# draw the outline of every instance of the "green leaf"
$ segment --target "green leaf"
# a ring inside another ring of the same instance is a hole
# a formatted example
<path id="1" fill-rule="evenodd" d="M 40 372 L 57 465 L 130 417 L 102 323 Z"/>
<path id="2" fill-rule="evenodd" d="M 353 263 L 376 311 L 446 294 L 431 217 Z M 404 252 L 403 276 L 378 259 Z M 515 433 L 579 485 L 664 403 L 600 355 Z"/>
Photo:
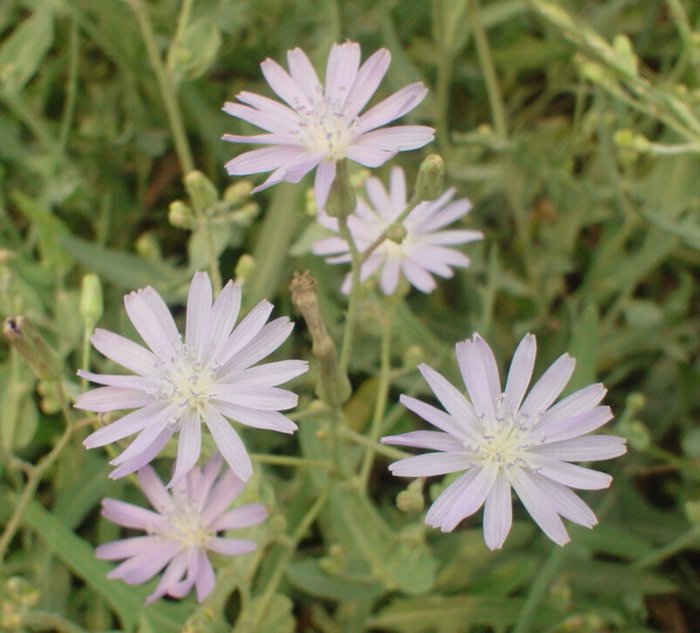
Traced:
<path id="1" fill-rule="evenodd" d="M 187 80 L 193 80 L 205 74 L 214 62 L 221 46 L 222 40 L 220 29 L 211 19 L 200 19 L 187 26 L 181 41 L 174 41 L 168 53 L 168 66 L 173 72 Z"/>
<path id="2" fill-rule="evenodd" d="M 24 514 L 23 521 L 40 535 L 49 549 L 71 569 L 73 573 L 92 587 L 114 610 L 120 619 L 125 630 L 134 631 L 140 613 L 144 612 L 144 601 L 151 591 L 146 587 L 129 587 L 119 580 L 108 580 L 105 575 L 112 569 L 113 565 L 95 558 L 93 548 L 57 518 L 47 511 L 37 501 L 31 501 Z M 152 604 L 145 610 L 145 615 L 159 633 L 175 633 L 181 630 L 187 611 L 185 605 L 165 604 Z"/>
<path id="3" fill-rule="evenodd" d="M 53 24 L 53 13 L 49 2 L 39 3 L 39 10 L 23 22 L 5 41 L 0 49 L 0 83 L 5 90 L 14 93 L 20 92 L 36 73 L 50 48 L 53 44 L 54 37 Z"/>
<path id="4" fill-rule="evenodd" d="M 287 596 L 275 593 L 265 606 L 265 611 L 258 623 L 256 630 L 261 632 L 288 633 L 293 633 L 296 629 L 296 622 L 292 613 L 293 603 Z M 257 596 L 252 602 L 251 608 L 253 613 L 256 613 L 263 596 Z M 234 633 L 247 633 L 250 629 L 247 622 L 240 625 L 245 628 L 234 627 Z"/>
<path id="5" fill-rule="evenodd" d="M 34 400 L 34 389 L 36 380 L 25 362 L 17 357 L 16 350 L 12 350 L 13 358 L 10 362 L 15 364 L 14 368 L 9 364 L 5 366 L 0 366 L 0 405 L 2 409 L 2 415 L 0 419 L 0 446 L 11 453 L 28 445 L 33 438 L 37 428 L 39 416 Z"/>
<path id="6" fill-rule="evenodd" d="M 382 584 L 371 578 L 336 575 L 328 573 L 320 567 L 318 559 L 311 558 L 291 563 L 288 567 L 287 573 L 291 582 L 304 591 L 312 595 L 339 601 L 347 601 L 370 600 L 379 596 L 383 591 Z"/>

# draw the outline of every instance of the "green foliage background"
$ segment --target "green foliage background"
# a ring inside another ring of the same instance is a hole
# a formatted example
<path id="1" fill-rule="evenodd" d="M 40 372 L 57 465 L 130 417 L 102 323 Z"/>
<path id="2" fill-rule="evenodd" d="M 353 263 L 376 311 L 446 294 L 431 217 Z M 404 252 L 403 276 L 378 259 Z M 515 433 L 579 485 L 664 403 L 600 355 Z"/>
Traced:
<path id="1" fill-rule="evenodd" d="M 97 517 L 101 497 L 140 498 L 129 481 L 108 481 L 107 455 L 84 451 L 77 435 L 44 474 L 0 570 L 0 627 L 10 631 L 253 631 L 392 631 L 410 633 L 603 631 L 691 633 L 700 618 L 700 479 L 698 267 L 700 256 L 700 5 L 691 0 L 298 0 L 3 0 L 0 14 L 0 316 L 26 315 L 45 335 L 67 364 L 64 389 L 71 399 L 84 388 L 74 374 L 86 361 L 85 340 L 91 328 L 79 301 L 83 275 L 97 272 L 104 285 L 103 328 L 133 335 L 120 304 L 127 291 L 152 284 L 172 306 L 181 306 L 193 271 L 209 266 L 209 246 L 195 221 L 168 221 L 170 203 L 200 204 L 181 178 L 196 167 L 218 190 L 202 207 L 215 230 L 213 247 L 223 276 L 244 278 L 246 308 L 267 297 L 282 315 L 294 313 L 286 291 L 293 270 L 310 269 L 319 282 L 323 310 L 336 341 L 340 336 L 345 300 L 337 289 L 346 270 L 328 266 L 307 252 L 314 232 L 306 187 L 283 184 L 250 197 L 226 175 L 222 165 L 241 150 L 220 140 L 223 133 L 250 133 L 252 129 L 219 110 L 241 90 L 270 94 L 258 66 L 267 56 L 284 63 L 285 50 L 300 46 L 321 71 L 332 42 L 360 41 L 364 58 L 383 45 L 393 54 L 380 98 L 413 81 L 424 81 L 430 95 L 406 120 L 435 126 L 436 144 L 399 158 L 411 176 L 426 153 L 439 153 L 447 160 L 447 182 L 475 203 L 466 223 L 485 232 L 485 240 L 467 249 L 475 263 L 427 297 L 413 292 L 397 307 L 393 341 L 396 391 L 428 396 L 414 369 L 418 357 L 456 379 L 451 345 L 479 331 L 490 343 L 504 367 L 518 340 L 528 330 L 539 337 L 539 371 L 566 350 L 579 360 L 570 391 L 596 380 L 605 381 L 617 420 L 611 430 L 628 438 L 630 453 L 606 467 L 616 478 L 611 490 L 587 496 L 601 522 L 593 531 L 572 529 L 572 544 L 554 550 L 521 509 L 504 551 L 488 552 L 477 519 L 446 536 L 423 527 L 421 513 L 399 513 L 393 499 L 404 483 L 390 479 L 380 456 L 365 496 L 351 488 L 334 490 L 315 530 L 292 540 L 306 511 L 327 486 L 323 471 L 266 467 L 249 493 L 276 508 L 258 540 L 265 558 L 244 557 L 221 572 L 216 594 L 200 607 L 191 599 L 139 609 L 149 590 L 104 579 L 111 566 L 93 558 L 92 546 L 117 537 L 118 529 Z M 3 345 L 0 349 L 0 523 L 9 521 L 29 474 L 57 441 L 63 428 L 55 387 L 36 379 L 17 353 Z M 379 301 L 368 291 L 351 365 L 356 392 L 346 410 L 353 431 L 362 432 L 373 407 L 381 325 Z M 256 452 L 321 456 L 321 440 L 312 425 L 303 425 L 295 439 L 246 438 Z M 308 356 L 309 340 L 300 326 L 279 357 Z M 397 433 L 412 423 L 403 408 L 391 404 L 386 416 Z M 306 406 L 314 395 L 311 377 L 294 385 Z M 289 565 L 277 585 L 270 579 L 289 552 Z M 347 459 L 358 461 L 359 444 L 347 444 Z M 104 359 L 92 358 L 93 366 L 106 371 Z"/>

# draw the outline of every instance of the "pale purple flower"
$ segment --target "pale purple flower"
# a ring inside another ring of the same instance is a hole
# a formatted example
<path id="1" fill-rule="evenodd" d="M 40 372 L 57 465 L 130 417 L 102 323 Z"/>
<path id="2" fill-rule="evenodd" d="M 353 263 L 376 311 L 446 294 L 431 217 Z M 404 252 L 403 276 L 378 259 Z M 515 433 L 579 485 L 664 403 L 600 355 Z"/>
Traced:
<path id="1" fill-rule="evenodd" d="M 590 385 L 553 404 L 571 378 L 575 360 L 565 353 L 556 360 L 525 396 L 532 374 L 536 351 L 536 338 L 529 334 L 524 336 L 514 356 L 503 393 L 492 349 L 476 333 L 473 338 L 457 344 L 456 355 L 469 399 L 437 372 L 424 364 L 418 367 L 446 412 L 407 395 L 400 396 L 402 404 L 441 431 L 419 431 L 383 438 L 383 442 L 437 451 L 400 460 L 389 466 L 394 475 L 410 477 L 423 477 L 466 471 L 443 491 L 427 512 L 426 523 L 445 532 L 453 530 L 463 519 L 472 515 L 484 504 L 484 537 L 489 549 L 500 549 L 510 529 L 512 520 L 511 486 L 527 510 L 548 537 L 561 546 L 570 540 L 560 516 L 589 528 L 598 523 L 594 513 L 570 488 L 599 489 L 608 487 L 612 479 L 609 475 L 569 463 L 573 461 L 597 461 L 616 457 L 626 452 L 624 438 L 607 435 L 584 435 L 607 423 L 613 416 L 608 406 L 598 406 L 606 392 L 602 384 Z"/>
<path id="2" fill-rule="evenodd" d="M 297 395 L 276 386 L 306 372 L 308 363 L 298 360 L 285 360 L 254 366 L 282 344 L 294 326 L 285 316 L 265 324 L 274 306 L 263 300 L 234 328 L 241 302 L 241 287 L 229 281 L 212 305 L 212 287 L 207 273 L 197 272 L 189 289 L 185 336 L 183 340 L 163 299 L 151 286 L 125 296 L 126 312 L 135 327 L 151 351 L 119 335 L 102 329 L 95 330 L 91 343 L 104 355 L 138 375 L 102 375 L 80 370 L 80 376 L 104 386 L 78 396 L 76 407 L 99 413 L 127 409 L 136 410 L 91 434 L 84 443 L 87 448 L 102 446 L 140 432 L 130 446 L 111 462 L 116 468 L 109 476 L 116 478 L 135 472 L 154 458 L 174 434 L 179 431 L 177 459 L 171 484 L 181 479 L 195 464 L 200 454 L 201 440 L 201 422 L 205 423 L 223 456 L 236 475 L 245 481 L 252 475 L 252 464 L 242 441 L 226 418 L 248 426 L 291 433 L 298 427 L 279 411 L 296 407 Z"/>
<path id="3" fill-rule="evenodd" d="M 148 465 L 138 471 L 138 484 L 156 512 L 118 500 L 109 498 L 103 500 L 102 516 L 114 523 L 127 528 L 146 531 L 146 535 L 123 539 L 97 546 L 96 557 L 106 560 L 125 560 L 108 574 L 109 579 L 119 578 L 132 585 L 145 583 L 164 569 L 163 574 L 155 590 L 147 599 L 147 605 L 166 595 L 177 598 L 185 597 L 195 586 L 198 601 L 202 601 L 213 589 L 215 582 L 214 573 L 206 552 L 210 551 L 230 556 L 248 553 L 256 549 L 254 541 L 217 536 L 222 531 L 256 525 L 265 520 L 267 512 L 263 504 L 253 503 L 227 510 L 243 489 L 245 483 L 228 468 L 218 477 L 222 462 L 220 454 L 215 453 L 204 468 L 195 467 L 168 491 L 152 468 Z"/>
<path id="4" fill-rule="evenodd" d="M 254 136 L 226 135 L 222 139 L 231 142 L 265 144 L 271 146 L 244 153 L 225 164 L 230 175 L 243 175 L 274 171 L 254 192 L 284 181 L 295 183 L 316 167 L 315 190 L 317 209 L 323 210 L 336 172 L 336 161 L 347 158 L 369 167 L 379 167 L 398 152 L 420 148 L 433 139 L 434 129 L 425 126 L 407 125 L 377 129 L 402 116 L 417 106 L 428 92 L 422 83 L 411 83 L 360 116 L 361 111 L 377 89 L 389 66 L 390 52 L 381 48 L 360 66 L 360 46 L 353 42 L 333 45 L 327 63 L 325 86 L 321 84 L 308 56 L 299 47 L 287 52 L 289 73 L 273 60 L 267 59 L 261 64 L 262 72 L 271 88 L 287 105 L 257 94 L 244 91 L 237 95 L 238 103 L 227 102 L 223 110 L 268 132 Z"/>
<path id="5" fill-rule="evenodd" d="M 419 203 L 402 223 L 407 232 L 401 244 L 386 240 L 372 252 L 363 264 L 361 270 L 362 282 L 379 270 L 381 288 L 386 295 L 394 293 L 402 274 L 415 288 L 427 293 L 435 289 L 436 283 L 432 275 L 448 278 L 454 276 L 451 266 L 466 267 L 470 262 L 468 256 L 448 246 L 482 239 L 483 233 L 471 230 L 442 230 L 446 226 L 467 214 L 472 206 L 468 199 L 452 200 L 456 189 L 450 188 L 437 199 Z M 408 207 L 405 173 L 401 167 L 391 169 L 389 192 L 377 177 L 368 178 L 366 186 L 368 204 L 359 197 L 354 213 L 347 217 L 348 227 L 360 252 L 364 251 L 391 226 Z M 335 255 L 326 259 L 329 264 L 351 262 L 348 244 L 338 236 L 317 241 L 311 248 L 316 255 Z M 317 220 L 331 230 L 338 231 L 338 220 L 320 213 Z M 349 293 L 351 280 L 348 274 L 342 288 L 343 292 Z"/>

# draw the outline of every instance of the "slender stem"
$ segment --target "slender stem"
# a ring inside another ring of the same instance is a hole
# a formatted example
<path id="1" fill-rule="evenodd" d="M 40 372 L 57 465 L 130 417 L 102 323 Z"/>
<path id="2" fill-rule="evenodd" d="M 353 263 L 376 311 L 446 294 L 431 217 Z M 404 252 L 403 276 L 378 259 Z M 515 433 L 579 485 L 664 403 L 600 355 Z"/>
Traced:
<path id="1" fill-rule="evenodd" d="M 157 46 L 155 35 L 148 13 L 147 8 L 142 0 L 129 0 L 137 18 L 149 60 L 156 76 L 170 126 L 181 167 L 184 173 L 188 173 L 194 170 L 194 163 L 185 130 L 181 112 L 171 78 L 166 69 Z"/>
<path id="2" fill-rule="evenodd" d="M 350 353 L 352 346 L 354 331 L 358 312 L 360 293 L 360 274 L 362 263 L 362 257 L 353 238 L 352 234 L 349 229 L 346 217 L 341 216 L 338 220 L 339 232 L 341 236 L 347 243 L 351 254 L 351 288 L 349 300 L 348 310 L 339 363 L 339 371 L 341 375 L 347 375 Z"/>
<path id="3" fill-rule="evenodd" d="M 218 259 L 216 252 L 211 225 L 209 219 L 208 210 L 204 209 L 200 216 L 200 229 L 204 234 L 207 245 L 209 260 L 209 270 L 214 292 L 214 296 L 218 296 L 223 286 L 222 278 L 220 272 Z"/>
<path id="4" fill-rule="evenodd" d="M 391 380 L 391 348 L 393 315 L 396 305 L 397 297 L 390 297 L 387 301 L 389 305 L 386 313 L 382 315 L 382 328 L 379 383 L 373 416 L 368 438 L 374 442 L 378 442 L 382 429 L 382 423 L 384 419 Z M 375 453 L 373 449 L 368 448 L 365 452 L 360 472 L 360 484 L 362 489 L 366 489 L 373 464 Z"/>
<path id="5" fill-rule="evenodd" d="M 65 150 L 74 115 L 77 92 L 79 50 L 79 33 L 76 21 L 71 18 L 70 23 L 68 52 L 69 56 L 68 77 L 66 85 L 66 100 L 61 125 L 58 144 L 62 154 Z"/>
<path id="6" fill-rule="evenodd" d="M 341 426 L 339 429 L 339 435 L 357 444 L 373 450 L 376 453 L 381 454 L 391 459 L 401 459 L 413 456 L 410 453 L 384 445 L 350 429 L 348 426 Z"/>
<path id="7" fill-rule="evenodd" d="M 66 424 L 64 432 L 55 446 L 47 455 L 42 458 L 36 466 L 32 468 L 21 496 L 15 507 L 14 511 L 0 538 L 0 561 L 4 560 L 8 547 L 21 523 L 23 515 L 28 505 L 33 498 L 44 474 L 54 463 L 70 440 L 74 427 L 61 381 L 56 382 L 58 395 Z"/>
<path id="8" fill-rule="evenodd" d="M 325 460 L 309 459 L 290 456 L 259 454 L 250 454 L 251 460 L 258 463 L 265 463 L 277 465 L 299 467 L 316 467 L 328 470 L 333 469 L 333 465 L 331 461 Z"/>
<path id="9" fill-rule="evenodd" d="M 520 615 L 518 621 L 511 633 L 528 633 L 531 629 L 531 622 L 536 610 L 544 599 L 549 588 L 555 576 L 559 571 L 567 556 L 568 552 L 566 548 L 555 544 L 548 558 L 536 577 L 531 587 Z"/>
<path id="10" fill-rule="evenodd" d="M 696 544 L 700 541 L 700 525 L 694 525 L 692 528 L 666 545 L 636 560 L 631 566 L 635 569 L 642 569 L 655 566 L 674 555 L 682 551 L 691 545 Z"/>
<path id="11" fill-rule="evenodd" d="M 387 238 L 387 230 L 384 230 L 366 250 L 361 253 L 361 263 L 364 263 L 374 250 L 382 244 Z M 396 224 L 401 224 L 421 201 L 418 197 L 414 194 L 404 210 L 393 223 Z"/>
<path id="12" fill-rule="evenodd" d="M 287 566 L 295 552 L 300 541 L 314 522 L 323 508 L 329 497 L 329 490 L 327 487 L 323 492 L 316 500 L 304 516 L 291 537 L 287 549 L 280 557 L 267 585 L 264 593 L 257 607 L 254 620 L 253 632 L 258 631 L 261 619 L 280 583 Z"/>
<path id="13" fill-rule="evenodd" d="M 171 44 L 171 49 L 175 49 L 180 46 L 181 42 L 183 41 L 186 29 L 189 23 L 194 0 L 183 0 L 177 24 L 176 31 Z M 167 70 L 172 76 L 175 69 L 168 64 Z"/>

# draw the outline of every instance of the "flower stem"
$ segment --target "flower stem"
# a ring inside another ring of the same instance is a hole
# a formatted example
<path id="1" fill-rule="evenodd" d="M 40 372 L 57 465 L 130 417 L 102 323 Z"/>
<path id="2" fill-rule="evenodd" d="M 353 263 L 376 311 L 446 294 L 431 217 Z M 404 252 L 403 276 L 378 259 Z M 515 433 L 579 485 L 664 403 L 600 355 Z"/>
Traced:
<path id="1" fill-rule="evenodd" d="M 269 604 L 281 581 L 287 566 L 295 552 L 299 543 L 314 522 L 325 505 L 329 497 L 330 489 L 326 488 L 309 509 L 290 538 L 288 544 L 287 549 L 279 558 L 261 599 L 257 606 L 252 629 L 253 633 L 259 630 L 260 622 Z"/>
<path id="2" fill-rule="evenodd" d="M 21 496 L 15 507 L 14 511 L 0 538 L 0 563 L 4 558 L 8 548 L 21 523 L 23 515 L 28 505 L 33 498 L 44 474 L 55 462 L 69 441 L 73 432 L 74 426 L 61 380 L 56 380 L 57 393 L 66 424 L 64 432 L 52 450 L 31 469 Z"/>
<path id="3" fill-rule="evenodd" d="M 194 163 L 184 126 L 182 116 L 171 77 L 167 71 L 157 47 L 155 35 L 147 10 L 143 0 L 128 0 L 135 13 L 145 45 L 148 57 L 155 74 L 162 97 L 182 171 L 186 174 L 194 170 Z"/>
<path id="4" fill-rule="evenodd" d="M 552 551 L 536 577 L 531 587 L 520 615 L 517 623 L 511 633 L 528 633 L 531 629 L 531 622 L 536 611 L 543 600 L 555 576 L 559 571 L 567 556 L 568 552 L 566 548 L 558 545 L 553 545 Z"/>
<path id="5" fill-rule="evenodd" d="M 364 263 L 374 250 L 380 246 L 387 238 L 387 230 L 384 230 L 366 250 L 361 253 L 361 257 L 360 264 Z M 418 197 L 414 194 L 406 207 L 393 223 L 394 224 L 401 224 L 421 201 Z"/>
<path id="6" fill-rule="evenodd" d="M 327 460 L 321 460 L 302 458 L 290 456 L 259 454 L 255 453 L 250 455 L 252 461 L 259 463 L 263 463 L 286 466 L 299 467 L 316 467 L 328 470 L 333 469 L 333 465 L 331 461 Z"/>
<path id="7" fill-rule="evenodd" d="M 410 453 L 384 445 L 350 429 L 348 426 L 341 426 L 339 429 L 339 435 L 359 445 L 363 446 L 372 450 L 376 453 L 381 454 L 391 459 L 397 460 L 413 456 Z"/>
<path id="8" fill-rule="evenodd" d="M 352 235 L 349 229 L 346 217 L 338 217 L 339 232 L 341 236 L 347 243 L 351 254 L 351 288 L 348 307 L 348 310 L 339 363 L 339 371 L 341 375 L 347 375 L 350 353 L 352 346 L 354 331 L 358 312 L 360 293 L 360 274 L 362 263 L 362 256 L 359 251 Z"/>
<path id="9" fill-rule="evenodd" d="M 682 551 L 691 545 L 696 544 L 700 541 L 700 525 L 694 525 L 691 529 L 666 545 L 638 559 L 632 563 L 632 568 L 639 570 L 654 566 Z"/>

